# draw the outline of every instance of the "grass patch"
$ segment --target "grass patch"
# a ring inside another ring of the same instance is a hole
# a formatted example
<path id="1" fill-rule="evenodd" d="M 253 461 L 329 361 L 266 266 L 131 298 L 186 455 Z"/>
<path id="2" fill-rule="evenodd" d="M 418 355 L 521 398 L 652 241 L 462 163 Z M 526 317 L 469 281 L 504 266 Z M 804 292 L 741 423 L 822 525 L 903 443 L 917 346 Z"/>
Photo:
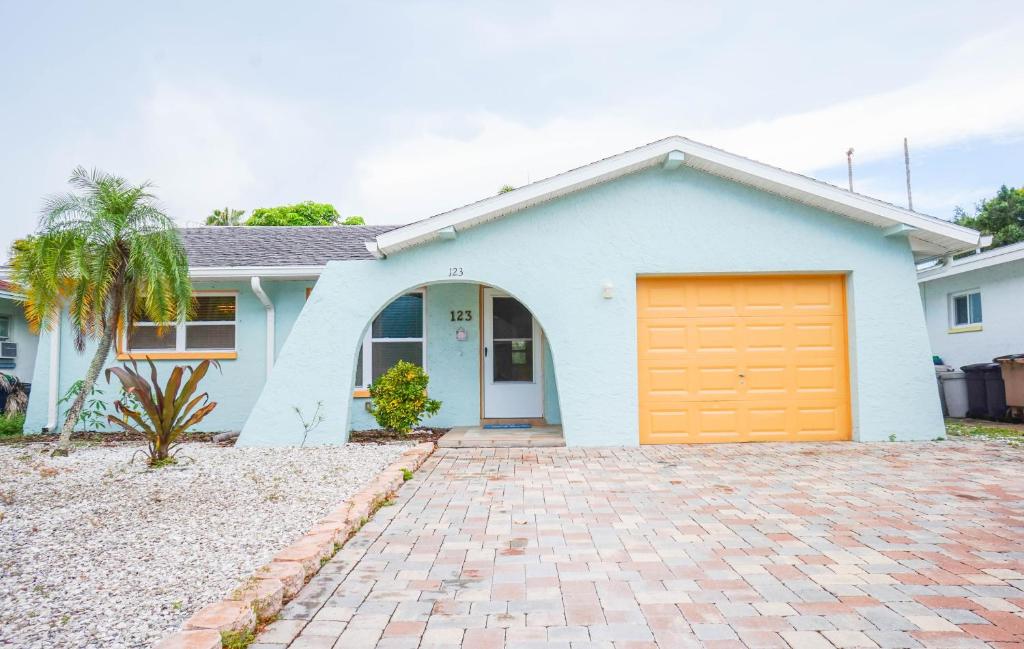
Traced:
<path id="1" fill-rule="evenodd" d="M 256 636 L 254 630 L 244 630 L 240 631 L 221 631 L 221 640 L 223 649 L 244 649 L 254 642 Z"/>
<path id="2" fill-rule="evenodd" d="M 946 420 L 946 432 L 949 437 L 998 439 L 1019 440 L 1024 440 L 1024 429 L 1001 426 L 996 421 L 991 424 L 968 423 L 952 420 Z"/>

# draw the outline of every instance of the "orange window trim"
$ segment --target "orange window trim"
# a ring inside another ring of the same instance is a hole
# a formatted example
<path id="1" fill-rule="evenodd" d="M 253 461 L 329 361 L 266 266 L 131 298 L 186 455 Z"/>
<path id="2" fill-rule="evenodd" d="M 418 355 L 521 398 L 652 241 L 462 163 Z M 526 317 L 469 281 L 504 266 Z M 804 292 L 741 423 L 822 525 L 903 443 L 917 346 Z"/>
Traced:
<path id="1" fill-rule="evenodd" d="M 215 351 L 205 352 L 200 350 L 179 352 L 163 352 L 159 351 L 141 352 L 131 352 L 126 350 L 125 339 L 125 330 L 123 324 L 119 324 L 115 341 L 116 359 L 120 361 L 137 360 L 145 361 L 147 357 L 153 360 L 235 360 L 239 357 L 237 351 Z M 213 294 L 217 295 L 224 294 L 232 294 L 236 299 L 236 309 L 237 307 L 238 291 L 234 290 L 201 289 L 192 291 L 194 296 Z"/>

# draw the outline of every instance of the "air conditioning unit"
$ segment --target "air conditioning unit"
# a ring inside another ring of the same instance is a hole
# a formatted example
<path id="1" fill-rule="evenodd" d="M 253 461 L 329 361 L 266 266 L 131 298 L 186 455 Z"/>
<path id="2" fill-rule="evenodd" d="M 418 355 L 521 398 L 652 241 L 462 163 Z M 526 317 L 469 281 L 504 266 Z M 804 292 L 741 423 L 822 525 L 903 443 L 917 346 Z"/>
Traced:
<path id="1" fill-rule="evenodd" d="M 17 343 L 11 342 L 0 342 L 0 359 L 13 359 L 17 358 L 18 352 L 18 348 Z"/>

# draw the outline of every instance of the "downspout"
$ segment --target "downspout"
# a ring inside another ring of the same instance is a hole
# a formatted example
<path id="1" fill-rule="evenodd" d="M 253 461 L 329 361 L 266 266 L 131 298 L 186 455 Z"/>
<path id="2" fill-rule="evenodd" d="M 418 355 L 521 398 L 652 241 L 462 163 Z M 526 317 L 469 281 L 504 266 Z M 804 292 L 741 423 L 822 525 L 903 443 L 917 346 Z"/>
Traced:
<path id="1" fill-rule="evenodd" d="M 48 393 L 46 432 L 52 432 L 56 429 L 58 416 L 59 367 L 60 363 L 60 337 L 61 325 L 59 315 L 55 321 L 50 334 Z"/>
<path id="2" fill-rule="evenodd" d="M 273 367 L 276 348 L 275 343 L 275 309 L 273 304 L 264 290 L 261 284 L 261 279 L 258 275 L 251 277 L 251 287 L 253 292 L 265 308 L 266 314 L 266 377 L 268 381 Z"/>

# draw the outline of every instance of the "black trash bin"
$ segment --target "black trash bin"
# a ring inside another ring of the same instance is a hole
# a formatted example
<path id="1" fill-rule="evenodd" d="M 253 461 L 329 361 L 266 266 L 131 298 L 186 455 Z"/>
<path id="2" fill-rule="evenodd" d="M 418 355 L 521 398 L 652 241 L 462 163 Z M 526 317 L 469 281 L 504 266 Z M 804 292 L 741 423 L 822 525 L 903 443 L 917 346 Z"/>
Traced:
<path id="1" fill-rule="evenodd" d="M 999 363 L 978 363 L 960 367 L 965 373 L 968 395 L 968 408 L 967 417 L 996 420 L 1004 419 L 1006 408 L 1005 391 Z"/>

